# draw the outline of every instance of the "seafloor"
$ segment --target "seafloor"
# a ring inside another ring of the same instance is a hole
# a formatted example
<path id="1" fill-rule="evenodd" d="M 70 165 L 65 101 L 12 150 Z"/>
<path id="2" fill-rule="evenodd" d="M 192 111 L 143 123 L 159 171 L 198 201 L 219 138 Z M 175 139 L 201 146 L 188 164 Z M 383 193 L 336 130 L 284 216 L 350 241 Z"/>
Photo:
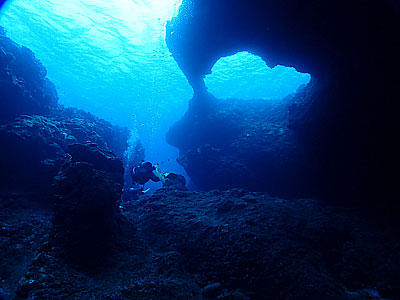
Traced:
<path id="1" fill-rule="evenodd" d="M 251 193 L 239 189 L 227 191 L 195 192 L 164 188 L 155 193 L 124 205 L 121 213 L 123 220 L 118 239 L 109 255 L 93 265 L 81 265 L 76 261 L 68 263 L 64 250 L 58 241 L 52 237 L 52 210 L 30 208 L 22 199 L 15 196 L 2 197 L 0 243 L 2 257 L 0 269 L 4 291 L 11 295 L 16 292 L 14 299 L 398 299 L 398 278 L 394 277 L 398 269 L 399 242 L 393 239 L 393 233 L 384 224 L 373 224 L 353 211 L 325 205 L 316 200 L 305 199 L 287 200 L 271 197 L 263 193 Z"/>

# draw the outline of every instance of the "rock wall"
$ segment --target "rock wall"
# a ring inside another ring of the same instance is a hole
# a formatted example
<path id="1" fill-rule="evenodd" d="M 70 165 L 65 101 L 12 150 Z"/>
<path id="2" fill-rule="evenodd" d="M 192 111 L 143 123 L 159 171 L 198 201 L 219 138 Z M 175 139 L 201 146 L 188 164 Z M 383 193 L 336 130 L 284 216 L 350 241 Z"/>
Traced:
<path id="1" fill-rule="evenodd" d="M 128 129 L 119 129 L 115 130 L 111 124 L 86 113 L 73 109 L 62 109 L 48 117 L 37 115 L 25 115 L 17 117 L 15 121 L 0 126 L 0 143 L 5 146 L 0 148 L 0 188 L 2 193 L 22 193 L 37 200 L 42 203 L 51 202 L 52 193 L 50 188 L 54 177 L 64 162 L 69 156 L 67 148 L 69 144 L 91 142 L 106 150 L 113 149 L 122 156 L 126 142 L 128 133 Z"/>
<path id="2" fill-rule="evenodd" d="M 396 207 L 397 203 L 393 200 L 398 194 L 394 177 L 400 168 L 398 140 L 400 131 L 397 119 L 400 111 L 397 86 L 399 63 L 400 28 L 398 14 L 387 1 L 341 1 L 333 3 L 310 0 L 258 1 L 247 2 L 242 0 L 205 1 L 189 0 L 183 2 L 178 16 L 167 25 L 167 45 L 194 89 L 195 94 L 188 112 L 181 122 L 171 128 L 168 140 L 180 149 L 183 164 L 195 183 L 206 188 L 230 188 L 237 184 L 222 183 L 224 175 L 208 170 L 210 180 L 204 177 L 204 171 L 196 177 L 197 167 L 211 162 L 204 158 L 199 164 L 197 150 L 207 144 L 218 150 L 220 143 L 232 144 L 231 135 L 226 137 L 220 127 L 224 123 L 210 124 L 210 119 L 216 121 L 214 112 L 204 114 L 209 105 L 203 77 L 210 72 L 213 65 L 220 57 L 246 50 L 262 57 L 269 66 L 281 65 L 294 66 L 298 71 L 311 73 L 312 83 L 292 99 L 293 106 L 288 107 L 287 125 L 281 128 L 286 132 L 284 140 L 275 138 L 264 145 L 268 149 L 291 149 L 281 153 L 284 157 L 278 157 L 282 168 L 296 173 L 295 177 L 302 179 L 303 188 L 293 185 L 293 177 L 280 178 L 280 189 L 258 185 L 257 189 L 273 192 L 278 195 L 286 195 L 288 191 L 294 191 L 293 196 L 305 194 L 345 201 L 376 203 L 380 206 Z M 259 164 L 265 165 L 261 171 L 246 162 L 248 181 L 255 177 L 268 183 L 275 175 L 275 157 L 268 154 L 257 157 Z M 213 165 L 236 159 L 238 155 L 224 148 Z M 292 169 L 293 162 L 303 155 L 300 151 L 306 151 L 306 156 L 297 169 Z M 260 129 L 253 135 L 268 142 L 269 134 Z M 209 126 L 207 142 L 202 143 L 201 128 Z M 242 152 L 240 156 L 248 156 L 243 161 L 251 159 L 256 148 L 250 147 L 246 153 Z M 236 140 L 239 149 L 245 149 L 249 143 L 245 140 Z M 229 103 L 219 113 L 229 113 Z M 182 127 L 189 135 L 182 136 Z M 240 122 L 250 124 L 251 118 Z M 270 113 L 265 113 L 266 124 Z M 210 142 L 214 138 L 218 138 L 218 142 Z M 253 189 L 253 185 L 241 185 Z M 257 145 L 257 141 L 253 139 L 252 144 Z M 262 118 L 263 110 L 257 118 Z"/>
<path id="3" fill-rule="evenodd" d="M 17 116 L 23 114 L 32 114 L 49 115 L 50 109 L 57 106 L 58 98 L 54 84 L 46 78 L 47 71 L 39 60 L 36 59 L 32 51 L 26 47 L 20 46 L 7 37 L 4 29 L 0 26 L 0 88 L 1 92 L 0 103 L 0 122 L 13 120 Z"/>
<path id="4" fill-rule="evenodd" d="M 18 45 L 6 36 L 4 30 L 0 29 L 0 145 L 0 189 L 2 194 L 22 194 L 44 204 L 52 203 L 52 194 L 51 187 L 54 176 L 59 172 L 61 165 L 71 156 L 68 152 L 68 146 L 72 144 L 89 142 L 94 143 L 104 150 L 112 150 L 121 160 L 128 146 L 127 142 L 129 134 L 128 129 L 116 126 L 89 113 L 72 108 L 66 108 L 57 104 L 58 96 L 53 84 L 46 77 L 46 69 L 29 49 Z"/>
<path id="5" fill-rule="evenodd" d="M 200 100 L 204 109 L 206 101 L 208 110 L 197 110 L 192 106 L 183 120 L 172 126 L 167 136 L 167 141 L 181 149 L 178 162 L 185 167 L 191 179 L 196 183 L 198 188 L 205 190 L 218 189 L 227 189 L 235 187 L 246 188 L 252 190 L 265 191 L 287 197 L 306 196 L 313 194 L 312 185 L 315 180 L 315 171 L 310 161 L 310 149 L 297 143 L 292 130 L 288 128 L 288 109 L 291 98 L 286 99 L 286 104 L 282 102 L 276 103 L 254 100 L 245 101 L 238 99 L 219 100 L 209 95 Z M 303 176 L 307 172 L 309 177 Z"/>

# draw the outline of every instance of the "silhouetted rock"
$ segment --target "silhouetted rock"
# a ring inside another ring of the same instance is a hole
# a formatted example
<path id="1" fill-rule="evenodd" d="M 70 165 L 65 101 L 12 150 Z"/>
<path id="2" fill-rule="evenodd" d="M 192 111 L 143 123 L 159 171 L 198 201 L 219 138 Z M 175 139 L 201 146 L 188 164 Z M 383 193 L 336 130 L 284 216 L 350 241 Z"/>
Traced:
<path id="1" fill-rule="evenodd" d="M 58 97 L 54 85 L 46 77 L 46 70 L 40 61 L 36 58 L 31 50 L 23 46 L 18 45 L 5 35 L 4 31 L 0 29 L 0 122 L 12 121 L 17 116 L 23 114 L 33 114 L 48 115 L 53 107 L 57 106 Z"/>
<path id="2" fill-rule="evenodd" d="M 98 262 L 111 250 L 113 241 L 120 222 L 120 217 L 118 205 L 121 196 L 123 184 L 123 169 L 122 162 L 111 152 L 103 150 L 93 143 L 73 144 L 68 147 L 68 153 L 72 156 L 71 161 L 65 164 L 55 179 L 54 190 L 56 195 L 54 225 L 56 239 L 67 252 L 66 260 L 71 260 L 83 265 Z"/>
<path id="3" fill-rule="evenodd" d="M 399 191 L 395 179 L 400 170 L 399 143 L 400 138 L 398 89 L 399 73 L 392 71 L 400 69 L 400 21 L 398 7 L 393 1 L 368 1 L 364 3 L 354 0 L 331 3 L 312 0 L 264 1 L 225 0 L 217 1 L 184 0 L 177 17 L 167 24 L 166 40 L 170 50 L 195 92 L 187 115 L 171 129 L 169 142 L 181 150 L 180 161 L 195 183 L 202 188 L 243 186 L 251 189 L 264 190 L 280 195 L 300 196 L 306 194 L 328 198 L 332 201 L 355 202 L 362 205 L 382 208 L 395 215 L 399 213 L 398 199 Z M 256 126 L 252 126 L 251 116 L 246 110 L 242 118 L 227 101 L 213 109 L 210 105 L 203 78 L 219 58 L 245 50 L 258 55 L 271 67 L 278 65 L 291 66 L 302 72 L 311 73 L 311 83 L 291 100 L 293 104 L 284 119 L 284 126 L 278 121 L 273 124 L 267 119 L 275 112 L 261 109 L 256 115 Z M 230 164 L 237 180 L 223 182 Z M 238 128 L 236 121 L 246 126 L 250 136 L 240 136 L 247 130 Z M 274 125 L 283 130 L 283 134 L 269 133 Z M 227 165 L 212 170 L 210 166 Z M 266 183 L 257 186 L 252 180 Z M 206 177 L 205 164 L 210 169 Z M 261 122 L 264 113 L 265 125 Z M 241 178 L 235 174 L 245 174 Z"/>

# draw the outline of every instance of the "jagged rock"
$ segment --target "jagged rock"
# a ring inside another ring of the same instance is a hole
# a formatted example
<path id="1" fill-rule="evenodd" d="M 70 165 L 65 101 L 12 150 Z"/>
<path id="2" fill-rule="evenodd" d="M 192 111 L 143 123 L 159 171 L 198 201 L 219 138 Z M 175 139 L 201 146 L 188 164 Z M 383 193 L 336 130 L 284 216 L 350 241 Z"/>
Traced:
<path id="1" fill-rule="evenodd" d="M 71 109 L 64 110 L 60 109 L 53 118 L 36 115 L 30 116 L 20 116 L 12 123 L 0 125 L 0 143 L 5 146 L 0 148 L 0 175 L 3 179 L 0 183 L 1 192 L 19 192 L 28 193 L 42 202 L 52 202 L 50 187 L 54 178 L 63 163 L 68 157 L 67 150 L 69 144 L 90 142 L 95 143 L 105 150 L 111 149 L 107 145 L 112 144 L 117 153 L 122 153 L 126 145 L 127 131 L 121 129 L 120 134 L 115 133 L 113 125 L 84 112 Z"/>
<path id="2" fill-rule="evenodd" d="M 0 126 L 0 160 L 0 188 L 2 192 L 16 192 L 28 194 L 32 197 L 42 202 L 48 201 L 51 196 L 50 187 L 56 174 L 62 164 L 68 157 L 64 150 L 66 145 L 70 139 L 73 139 L 60 128 L 58 122 L 41 116 L 23 116 L 12 123 Z"/>
<path id="3" fill-rule="evenodd" d="M 0 142 L 2 146 L 0 150 L 0 188 L 2 193 L 26 193 L 31 198 L 35 198 L 43 202 L 52 203 L 50 186 L 61 165 L 68 157 L 67 146 L 74 143 L 85 143 L 89 141 L 98 145 L 105 150 L 111 150 L 118 156 L 122 158 L 124 153 L 128 146 L 127 141 L 129 133 L 128 129 L 116 126 L 89 113 L 73 108 L 65 108 L 57 104 L 58 96 L 53 84 L 46 77 L 47 71 L 28 48 L 21 47 L 5 36 L 4 30 L 0 29 Z"/>
<path id="4" fill-rule="evenodd" d="M 399 213 L 398 199 L 399 191 L 395 179 L 400 170 L 399 147 L 399 110 L 398 91 L 399 73 L 392 70 L 399 70 L 400 20 L 393 1 L 368 1 L 362 4 L 355 0 L 331 3 L 312 0 L 264 1 L 227 0 L 215 1 L 188 0 L 183 2 L 177 17 L 167 24 L 166 40 L 170 50 L 195 92 L 187 115 L 171 129 L 169 142 L 181 150 L 181 163 L 196 184 L 204 188 L 241 186 L 282 195 L 300 196 L 309 193 L 336 201 L 350 202 L 384 209 L 395 216 Z M 251 124 L 252 119 L 245 113 L 238 123 L 246 124 L 250 131 L 248 137 L 240 137 L 235 122 L 227 123 L 231 119 L 236 121 L 242 115 L 230 110 L 229 102 L 222 108 L 217 106 L 217 112 L 204 99 L 208 98 L 203 78 L 211 72 L 212 67 L 219 58 L 244 50 L 259 55 L 271 67 L 277 65 L 292 66 L 302 72 L 310 73 L 312 77 L 310 84 L 296 95 L 285 119 L 289 123 L 282 127 L 279 122 L 274 123 L 285 131 L 283 135 L 263 131 L 261 120 L 263 113 L 266 119 L 264 127 L 270 123 L 268 117 L 274 115 L 273 111 L 260 111 L 256 118 L 257 129 Z M 237 179 L 234 183 L 223 182 L 230 163 Z M 265 184 L 253 184 L 247 175 L 258 174 L 265 179 Z M 203 166 L 225 165 L 221 170 L 210 169 L 208 177 Z M 261 165 L 249 162 L 254 157 Z M 235 174 L 247 174 L 241 178 Z M 240 153 L 234 152 L 235 145 Z"/>
<path id="5" fill-rule="evenodd" d="M 125 127 L 121 127 L 114 125 L 107 121 L 99 118 L 90 113 L 74 108 L 65 108 L 60 106 L 56 109 L 52 110 L 50 117 L 60 122 L 64 128 L 68 130 L 70 134 L 75 137 L 77 142 L 82 143 L 89 141 L 96 143 L 101 147 L 113 151 L 118 157 L 123 158 L 124 153 L 128 146 L 127 142 L 129 135 L 129 130 Z"/>
<path id="6" fill-rule="evenodd" d="M 104 259 L 104 255 L 110 251 L 120 220 L 118 204 L 120 200 L 123 186 L 123 169 L 122 162 L 112 152 L 104 151 L 95 144 L 88 143 L 86 144 L 73 144 L 68 147 L 68 151 L 72 157 L 70 162 L 66 163 L 55 179 L 54 190 L 56 195 L 54 225 L 56 238 L 67 251 L 68 259 L 74 260 L 80 264 L 84 264 Z"/>
<path id="7" fill-rule="evenodd" d="M 48 115 L 51 109 L 57 106 L 58 97 L 54 84 L 49 81 L 46 77 L 47 71 L 39 60 L 35 58 L 34 54 L 30 49 L 18 45 L 6 36 L 4 30 L 0 30 L 0 122 L 11 121 L 17 116 L 23 114 L 35 114 Z"/>
<path id="8" fill-rule="evenodd" d="M 267 191 L 272 194 L 288 197 L 299 196 L 315 195 L 315 186 L 318 186 L 317 177 L 312 174 L 314 163 L 309 156 L 309 150 L 306 146 L 302 147 L 295 138 L 292 130 L 288 128 L 288 111 L 289 101 L 276 103 L 257 100 L 244 102 L 236 99 L 219 100 L 209 95 L 195 101 L 206 103 L 210 108 L 200 114 L 197 107 L 190 107 L 184 118 L 179 122 L 172 126 L 167 135 L 167 141 L 171 144 L 180 148 L 180 154 L 178 161 L 185 169 L 190 177 L 198 187 L 205 190 L 241 188 L 257 191 Z"/>

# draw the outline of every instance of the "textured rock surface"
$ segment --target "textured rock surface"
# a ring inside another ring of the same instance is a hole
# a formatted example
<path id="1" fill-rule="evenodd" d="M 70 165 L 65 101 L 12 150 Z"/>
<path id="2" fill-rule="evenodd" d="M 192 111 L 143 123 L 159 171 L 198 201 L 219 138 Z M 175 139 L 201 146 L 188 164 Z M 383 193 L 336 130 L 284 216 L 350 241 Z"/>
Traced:
<path id="1" fill-rule="evenodd" d="M 50 109 L 57 106 L 58 97 L 54 85 L 46 77 L 46 70 L 40 61 L 36 59 L 32 51 L 28 48 L 19 46 L 6 36 L 2 27 L 0 27 L 0 88 L 1 92 L 0 103 L 0 122 L 13 120 L 17 116 L 23 114 L 34 114 L 49 115 Z"/>
<path id="2" fill-rule="evenodd" d="M 308 160 L 304 160 L 299 166 L 297 176 L 304 181 L 303 189 L 328 198 L 339 199 L 345 197 L 344 201 L 359 202 L 386 208 L 388 212 L 398 213 L 398 190 L 395 178 L 400 168 L 398 140 L 400 131 L 398 121 L 400 109 L 398 98 L 398 71 L 400 66 L 399 55 L 400 35 L 399 16 L 388 1 L 341 1 L 333 3 L 312 0 L 264 1 L 225 0 L 219 1 L 184 0 L 179 15 L 168 24 L 166 39 L 171 52 L 195 90 L 190 110 L 181 123 L 171 129 L 170 136 L 179 136 L 183 126 L 189 135 L 188 141 L 182 136 L 180 141 L 170 139 L 181 151 L 182 161 L 188 174 L 196 174 L 199 156 L 184 147 L 196 140 L 204 140 L 199 128 L 212 128 L 207 124 L 212 118 L 215 130 L 207 130 L 210 149 L 219 149 L 221 143 L 229 144 L 233 137 L 223 135 L 226 117 L 220 122 L 214 117 L 218 114 L 229 113 L 229 104 L 218 113 L 212 112 L 199 117 L 206 109 L 203 76 L 211 71 L 212 66 L 220 57 L 244 50 L 260 55 L 271 67 L 277 64 L 296 67 L 299 71 L 311 73 L 312 81 L 308 88 L 296 96 L 290 109 L 289 124 L 292 134 L 283 140 L 274 138 L 266 148 L 287 149 L 289 157 L 278 157 L 282 169 L 292 170 L 292 156 L 295 160 L 303 155 L 298 149 L 309 151 Z M 250 173 L 268 179 L 274 177 L 276 162 L 269 163 L 270 154 L 264 160 L 262 156 L 259 163 L 264 166 L 261 172 L 255 167 L 248 166 Z M 224 175 L 211 172 L 210 179 L 194 175 L 194 182 L 201 186 L 215 186 L 216 176 L 220 182 Z M 257 138 L 269 141 L 269 134 L 259 130 L 251 143 L 256 146 L 243 153 L 249 161 L 257 150 Z M 223 164 L 237 155 L 229 151 L 219 151 L 220 158 L 214 158 L 214 162 Z M 290 191 L 293 177 L 289 176 L 279 184 Z M 245 149 L 249 143 L 245 140 L 236 139 L 238 149 Z M 250 124 L 251 119 L 238 121 Z M 307 164 L 311 171 L 301 166 Z M 198 141 L 195 150 L 202 145 Z M 231 117 L 235 118 L 237 114 L 232 112 Z"/>
<path id="3" fill-rule="evenodd" d="M 127 140 L 128 140 L 129 132 L 128 128 L 113 125 L 109 122 L 99 118 L 90 113 L 73 108 L 65 108 L 61 106 L 51 111 L 51 118 L 61 123 L 71 138 L 75 138 L 75 142 L 84 143 L 88 141 L 95 143 L 101 147 L 101 148 L 113 151 L 119 158 L 123 157 L 125 151 L 128 147 Z"/>
<path id="4" fill-rule="evenodd" d="M 52 299 L 56 296 L 60 299 L 269 299 L 296 299 L 300 300 L 319 299 L 359 300 L 366 299 L 399 299 L 399 281 L 396 275 L 399 269 L 399 244 L 393 231 L 383 223 L 372 225 L 369 220 L 345 209 L 328 206 L 318 201 L 305 199 L 290 201 L 272 197 L 262 193 L 252 193 L 237 189 L 228 191 L 194 192 L 163 188 L 153 195 L 125 205 L 122 213 L 136 231 L 126 232 L 105 264 L 91 269 L 71 268 L 60 255 L 63 251 L 54 240 L 43 246 L 19 285 L 16 299 L 35 297 L 42 299 Z"/>
<path id="5" fill-rule="evenodd" d="M 2 179 L 0 185 L 1 192 L 15 192 L 29 194 L 33 197 L 41 201 L 47 201 L 50 194 L 50 188 L 54 177 L 64 160 L 68 157 L 64 151 L 69 138 L 56 121 L 40 116 L 23 116 L 12 123 L 0 126 L 0 142 L 2 146 L 0 149 L 0 176 Z"/>
<path id="6" fill-rule="evenodd" d="M 53 178 L 59 170 L 61 165 L 68 157 L 67 146 L 74 143 L 92 142 L 107 150 L 111 148 L 121 155 L 126 148 L 127 130 L 114 127 L 109 123 L 84 112 L 72 109 L 59 109 L 49 117 L 36 115 L 28 116 L 21 116 L 11 123 L 0 125 L 0 144 L 5 146 L 0 148 L 0 175 L 2 179 L 0 186 L 2 192 L 21 192 L 30 193 L 33 198 L 43 198 L 38 200 L 47 201 L 51 193 L 50 188 Z"/>
<path id="7" fill-rule="evenodd" d="M 1 255 L 0 264 L 0 291 L 7 295 L 13 295 L 19 282 L 31 264 L 43 243 L 48 241 L 51 229 L 51 213 L 30 207 L 29 202 L 25 199 L 23 195 L 12 194 L 8 195 L 0 195 L 0 251 Z M 12 299 L 5 296 L 4 300 Z"/>
<path id="8" fill-rule="evenodd" d="M 210 96 L 201 99 L 203 107 L 201 111 L 192 106 L 186 114 L 184 119 L 173 126 L 167 136 L 167 141 L 181 150 L 178 162 L 184 166 L 192 180 L 196 183 L 199 188 L 207 190 L 216 189 L 227 189 L 236 187 L 247 188 L 251 190 L 266 191 L 270 193 L 288 197 L 299 195 L 311 195 L 315 192 L 312 186 L 316 181 L 313 172 L 309 150 L 306 145 L 302 147 L 294 138 L 293 130 L 289 129 L 288 108 L 290 104 L 290 98 L 281 103 L 266 102 L 262 100 L 246 101 L 235 99 L 219 100 Z M 308 172 L 309 176 L 305 177 L 304 172 Z"/>
<path id="9" fill-rule="evenodd" d="M 45 203 L 52 203 L 50 186 L 61 165 L 69 156 L 67 149 L 69 144 L 91 142 L 96 144 L 104 150 L 112 150 L 118 157 L 122 158 L 128 146 L 127 142 L 129 133 L 128 129 L 115 126 L 108 122 L 83 111 L 71 108 L 65 108 L 57 104 L 57 94 L 53 84 L 46 77 L 46 69 L 35 57 L 31 50 L 19 46 L 6 36 L 4 31 L 0 27 L 0 173 L 0 193 L 25 193 L 25 197 L 30 197 Z"/>
<path id="10" fill-rule="evenodd" d="M 111 152 L 104 151 L 95 144 L 91 143 L 84 144 L 73 144 L 68 147 L 68 153 L 72 156 L 71 161 L 63 165 L 62 169 L 55 178 L 54 191 L 56 195 L 55 206 L 54 227 L 56 240 L 63 246 L 67 253 L 67 260 L 71 260 L 84 265 L 100 259 L 104 259 L 104 255 L 110 251 L 120 223 L 119 205 L 123 184 L 123 169 L 122 162 Z"/>

